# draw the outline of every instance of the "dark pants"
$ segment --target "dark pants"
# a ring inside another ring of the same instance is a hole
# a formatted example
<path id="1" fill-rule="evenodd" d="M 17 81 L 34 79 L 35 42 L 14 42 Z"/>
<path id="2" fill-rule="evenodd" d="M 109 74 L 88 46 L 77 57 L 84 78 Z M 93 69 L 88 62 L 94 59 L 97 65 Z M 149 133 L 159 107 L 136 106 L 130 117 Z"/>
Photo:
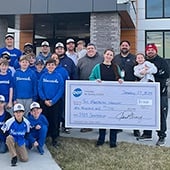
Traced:
<path id="1" fill-rule="evenodd" d="M 166 120 L 167 122 L 168 108 L 168 97 L 166 96 L 161 96 L 160 101 L 161 99 L 161 104 L 160 119 L 160 130 L 157 131 L 158 136 L 163 138 L 166 137 L 167 124 Z M 144 134 L 147 135 L 153 136 L 152 135 L 152 131 L 150 130 L 144 130 Z"/>
<path id="2" fill-rule="evenodd" d="M 113 129 L 110 129 L 110 144 L 116 144 L 117 138 L 117 130 Z M 98 142 L 100 143 L 104 143 L 105 139 L 106 131 L 106 129 L 99 129 L 99 135 Z"/>
<path id="3" fill-rule="evenodd" d="M 26 141 L 26 145 L 28 148 L 32 148 L 33 143 L 36 141 L 37 141 L 40 147 L 43 147 L 45 143 L 47 131 L 48 131 L 48 126 L 44 125 L 41 125 L 41 128 L 38 130 L 31 130 L 31 131 L 26 139 L 27 139 Z"/>
<path id="4" fill-rule="evenodd" d="M 43 110 L 43 114 L 45 115 L 49 123 L 48 131 L 48 135 L 51 136 L 52 140 L 55 140 L 59 135 L 59 128 L 60 118 L 60 114 L 59 109 L 61 100 L 60 100 L 56 103 L 53 105 L 49 107 L 45 105 L 44 101 L 40 100 L 42 101 L 40 103 Z"/>

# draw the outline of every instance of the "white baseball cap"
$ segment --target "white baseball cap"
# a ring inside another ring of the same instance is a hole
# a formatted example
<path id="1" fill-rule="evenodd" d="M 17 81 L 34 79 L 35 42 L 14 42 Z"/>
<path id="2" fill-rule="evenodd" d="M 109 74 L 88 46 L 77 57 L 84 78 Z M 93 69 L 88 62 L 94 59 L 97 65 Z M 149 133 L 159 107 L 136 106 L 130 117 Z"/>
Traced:
<path id="1" fill-rule="evenodd" d="M 30 110 L 34 109 L 35 108 L 40 108 L 40 107 L 39 103 L 35 102 L 33 102 L 30 106 Z"/>
<path id="2" fill-rule="evenodd" d="M 5 102 L 5 97 L 2 95 L 0 95 L 0 102 Z"/>
<path id="3" fill-rule="evenodd" d="M 61 47 L 64 48 L 64 44 L 60 42 L 58 42 L 55 46 L 55 48 Z"/>
<path id="4" fill-rule="evenodd" d="M 41 46 L 49 46 L 49 42 L 45 41 L 44 40 L 41 44 Z"/>
<path id="5" fill-rule="evenodd" d="M 73 43 L 75 43 L 74 39 L 70 38 L 68 40 L 67 38 L 66 44 Z"/>
<path id="6" fill-rule="evenodd" d="M 14 107 L 14 112 L 19 111 L 24 111 L 25 110 L 23 105 L 19 103 L 17 104 L 15 104 Z"/>

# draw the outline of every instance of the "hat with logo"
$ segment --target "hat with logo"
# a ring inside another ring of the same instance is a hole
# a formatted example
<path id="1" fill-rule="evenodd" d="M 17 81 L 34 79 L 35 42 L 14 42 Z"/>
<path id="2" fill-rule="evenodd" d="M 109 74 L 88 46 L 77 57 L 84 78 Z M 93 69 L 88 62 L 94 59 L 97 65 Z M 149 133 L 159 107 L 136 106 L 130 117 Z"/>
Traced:
<path id="1" fill-rule="evenodd" d="M 49 42 L 45 41 L 44 40 L 41 44 L 41 46 L 48 46 L 49 48 Z"/>
<path id="2" fill-rule="evenodd" d="M 5 97 L 2 95 L 0 95 L 0 102 L 5 102 Z"/>
<path id="3" fill-rule="evenodd" d="M 55 46 L 55 48 L 61 47 L 64 48 L 64 44 L 60 42 L 58 42 Z"/>
<path id="4" fill-rule="evenodd" d="M 24 111 L 25 110 L 23 105 L 19 103 L 17 104 L 15 104 L 14 107 L 14 112 L 20 111 Z"/>
<path id="5" fill-rule="evenodd" d="M 148 44 L 146 47 L 146 51 L 147 51 L 151 48 L 155 50 L 157 53 L 158 51 L 158 50 L 155 44 Z"/>
<path id="6" fill-rule="evenodd" d="M 35 108 L 40 108 L 40 107 L 39 103 L 35 102 L 33 102 L 30 106 L 30 110 L 34 109 Z"/>
<path id="7" fill-rule="evenodd" d="M 33 48 L 33 44 L 31 43 L 25 43 L 24 46 L 24 48 L 27 47 Z"/>
<path id="8" fill-rule="evenodd" d="M 14 39 L 14 35 L 12 34 L 6 34 L 5 37 L 6 40 L 9 36 L 10 37 Z"/>
<path id="9" fill-rule="evenodd" d="M 44 65 L 45 64 L 43 59 L 39 58 L 40 59 L 37 58 L 35 62 L 35 65 L 42 64 L 40 65 Z"/>
<path id="10" fill-rule="evenodd" d="M 67 38 L 66 44 L 73 43 L 75 43 L 74 39 L 70 38 L 68 40 Z"/>
<path id="11" fill-rule="evenodd" d="M 4 51 L 1 55 L 1 59 L 2 58 L 9 60 L 10 58 L 10 53 L 8 51 Z"/>

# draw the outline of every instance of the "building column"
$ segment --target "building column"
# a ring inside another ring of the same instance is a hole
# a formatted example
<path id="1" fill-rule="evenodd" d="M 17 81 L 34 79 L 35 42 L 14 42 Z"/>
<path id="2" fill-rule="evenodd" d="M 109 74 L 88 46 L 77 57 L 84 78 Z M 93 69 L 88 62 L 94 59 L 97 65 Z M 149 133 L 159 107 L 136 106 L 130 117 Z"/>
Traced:
<path id="1" fill-rule="evenodd" d="M 120 34 L 120 17 L 117 12 L 113 12 L 111 13 L 91 13 L 90 22 L 90 42 L 95 44 L 99 53 L 102 55 L 105 49 L 109 48 L 113 48 L 116 54 L 119 53 Z"/>
<path id="2" fill-rule="evenodd" d="M 5 46 L 4 39 L 6 38 L 4 38 L 7 32 L 8 26 L 8 22 L 6 18 L 2 16 L 0 16 L 0 48 Z"/>

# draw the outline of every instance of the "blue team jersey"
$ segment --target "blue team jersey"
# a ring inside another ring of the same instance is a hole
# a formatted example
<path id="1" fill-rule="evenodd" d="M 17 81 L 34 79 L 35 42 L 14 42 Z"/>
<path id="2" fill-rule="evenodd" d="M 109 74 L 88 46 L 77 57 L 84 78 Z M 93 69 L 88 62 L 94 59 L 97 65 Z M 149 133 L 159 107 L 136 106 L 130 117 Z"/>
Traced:
<path id="1" fill-rule="evenodd" d="M 35 102 L 37 98 L 37 81 L 35 73 L 29 68 L 25 71 L 23 71 L 19 68 L 20 69 L 17 69 L 14 75 L 14 100 L 19 99 L 27 99 L 32 98 Z"/>
<path id="2" fill-rule="evenodd" d="M 61 75 L 55 71 L 52 72 L 54 73 L 51 73 L 45 72 L 41 77 L 39 81 L 38 88 L 39 95 L 42 101 L 43 100 L 51 100 L 53 105 L 54 104 L 57 103 L 57 102 L 62 96 L 64 92 L 64 81 Z"/>
<path id="3" fill-rule="evenodd" d="M 19 58 L 22 54 L 22 53 L 19 49 L 15 48 L 14 48 L 11 50 L 10 50 L 5 47 L 4 48 L 0 48 L 0 57 L 1 55 L 4 51 L 8 51 L 10 54 L 11 60 L 9 64 L 10 66 L 14 66 L 15 60 L 18 60 Z"/>
<path id="4" fill-rule="evenodd" d="M 24 117 L 22 122 L 17 122 L 15 118 L 16 117 L 11 117 L 13 118 L 8 119 L 2 127 L 3 128 L 1 128 L 4 133 L 7 132 L 9 133 L 9 135 L 13 136 L 15 142 L 20 146 L 23 146 L 21 145 L 25 144 L 25 134 L 30 132 L 30 122 L 25 118 Z"/>
<path id="5" fill-rule="evenodd" d="M 3 95 L 5 98 L 5 102 L 9 102 L 9 92 L 10 88 L 13 88 L 13 81 L 12 74 L 8 72 L 6 73 L 8 74 L 4 75 L 0 74 L 0 95 Z"/>

